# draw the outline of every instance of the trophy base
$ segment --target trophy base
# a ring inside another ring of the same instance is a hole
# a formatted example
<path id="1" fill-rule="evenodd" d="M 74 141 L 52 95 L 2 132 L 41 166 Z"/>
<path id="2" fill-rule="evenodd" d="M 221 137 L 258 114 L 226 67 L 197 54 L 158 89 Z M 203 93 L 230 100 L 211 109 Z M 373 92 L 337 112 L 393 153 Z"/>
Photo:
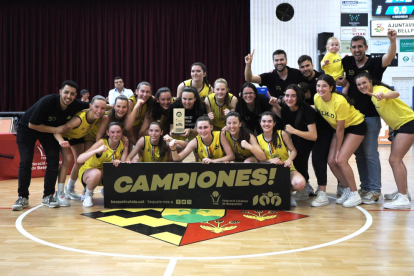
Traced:
<path id="1" fill-rule="evenodd" d="M 171 135 L 176 136 L 180 136 L 186 132 L 172 132 Z"/>

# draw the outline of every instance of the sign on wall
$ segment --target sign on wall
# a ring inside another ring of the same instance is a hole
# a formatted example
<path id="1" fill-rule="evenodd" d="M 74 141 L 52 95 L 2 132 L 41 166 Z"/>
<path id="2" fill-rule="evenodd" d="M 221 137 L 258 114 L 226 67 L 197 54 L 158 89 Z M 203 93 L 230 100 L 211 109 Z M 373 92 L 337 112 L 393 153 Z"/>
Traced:
<path id="1" fill-rule="evenodd" d="M 414 20 L 371 20 L 371 36 L 376 37 L 387 37 L 388 28 L 389 29 L 393 29 L 397 31 L 397 36 L 401 37 L 402 36 L 414 36 Z"/>
<path id="2" fill-rule="evenodd" d="M 414 52 L 414 39 L 400 39 L 400 52 Z"/>
<path id="3" fill-rule="evenodd" d="M 116 168 L 110 163 L 104 163 L 104 183 L 105 187 L 104 208 L 148 208 L 231 209 L 276 210 L 290 210 L 290 169 L 281 165 L 267 164 L 247 164 L 241 163 L 219 164 L 183 163 L 145 163 L 121 164 Z"/>
<path id="4" fill-rule="evenodd" d="M 368 0 L 342 0 L 341 3 L 341 12 L 344 13 L 366 12 L 368 12 Z"/>
<path id="5" fill-rule="evenodd" d="M 368 26 L 368 14 L 366 13 L 342 13 L 341 16 L 341 26 L 343 27 L 352 26 L 350 27 L 355 27 Z"/>
<path id="6" fill-rule="evenodd" d="M 341 27 L 341 40 L 350 40 L 355 36 L 362 36 L 368 39 L 368 27 Z"/>

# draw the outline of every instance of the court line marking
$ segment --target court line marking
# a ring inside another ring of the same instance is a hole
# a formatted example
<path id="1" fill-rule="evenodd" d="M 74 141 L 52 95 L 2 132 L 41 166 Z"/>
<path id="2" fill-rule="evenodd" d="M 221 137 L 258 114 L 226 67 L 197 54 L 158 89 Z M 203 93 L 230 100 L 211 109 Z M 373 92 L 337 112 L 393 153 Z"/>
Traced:
<path id="1" fill-rule="evenodd" d="M 22 223 L 23 220 L 27 215 L 43 206 L 39 205 L 27 211 L 18 217 L 15 224 L 18 231 L 24 236 L 38 243 L 48 246 L 63 250 L 80 253 L 105 256 L 118 257 L 132 258 L 145 259 L 168 260 L 216 260 L 235 259 L 250 258 L 272 256 L 307 251 L 333 245 L 348 240 L 357 236 L 369 229 L 373 222 L 373 219 L 369 212 L 359 206 L 355 207 L 364 214 L 366 218 L 365 224 L 358 230 L 342 238 L 321 244 L 307 247 L 288 250 L 264 253 L 253 254 L 232 256 L 202 257 L 178 257 L 156 256 L 135 255 L 114 253 L 100 252 L 67 247 L 65 246 L 54 244 L 38 238 L 29 233 L 23 228 Z"/>

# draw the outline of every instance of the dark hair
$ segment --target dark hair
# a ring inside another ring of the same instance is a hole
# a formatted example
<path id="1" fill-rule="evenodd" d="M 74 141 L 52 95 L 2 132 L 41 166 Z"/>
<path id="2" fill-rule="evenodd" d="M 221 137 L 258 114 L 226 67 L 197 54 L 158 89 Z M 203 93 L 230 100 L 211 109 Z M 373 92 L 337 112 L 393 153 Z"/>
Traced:
<path id="1" fill-rule="evenodd" d="M 208 75 L 206 67 L 203 63 L 199 62 L 196 62 L 192 64 L 191 67 L 195 66 L 199 66 L 201 67 L 203 72 L 207 74 L 205 75 L 207 76 L 203 77 L 203 82 L 208 86 L 206 87 L 210 87 L 210 85 L 208 81 Z"/>
<path id="2" fill-rule="evenodd" d="M 251 134 L 250 130 L 249 130 L 242 125 L 241 125 L 239 129 L 239 137 L 238 141 L 240 141 L 245 140 L 249 142 L 250 140 L 250 134 Z M 242 122 L 241 116 L 238 112 L 232 111 L 228 113 L 225 118 L 225 122 L 227 125 L 227 119 L 230 117 L 237 117 L 240 123 Z"/>
<path id="3" fill-rule="evenodd" d="M 256 97 L 255 101 L 255 105 L 254 114 L 259 115 L 266 110 L 263 110 L 259 100 L 258 99 L 259 95 L 256 87 L 253 83 L 247 82 L 245 83 L 244 83 L 241 89 L 241 93 L 240 98 L 237 104 L 240 105 L 240 112 L 241 116 L 245 115 L 248 111 L 248 108 L 246 103 L 244 99 L 243 98 L 243 90 L 248 87 L 252 89 L 253 89 L 254 93 Z"/>
<path id="4" fill-rule="evenodd" d="M 168 152 L 168 148 L 167 144 L 163 139 L 163 135 L 160 135 L 158 142 L 159 149 L 160 159 L 164 158 L 164 157 L 167 153 Z M 151 125 L 156 125 L 163 131 L 162 125 L 161 123 L 157 121 L 152 121 L 154 122 L 151 122 L 149 127 L 151 127 Z"/>
<path id="5" fill-rule="evenodd" d="M 154 101 L 155 103 L 153 96 L 152 98 L 152 94 L 145 103 L 147 104 L 145 117 L 150 118 L 153 111 Z M 146 81 L 142 81 L 137 85 L 137 89 L 139 92 L 140 87 L 144 85 L 149 86 L 151 90 L 151 86 L 150 83 Z M 135 99 L 138 100 L 138 94 L 136 93 L 134 93 Z"/>
<path id="6" fill-rule="evenodd" d="M 161 122 L 163 131 L 168 131 L 166 132 L 167 134 L 170 127 L 169 118 L 169 114 L 168 110 L 164 110 L 157 101 L 154 101 L 154 103 L 152 115 L 152 119 L 156 121 L 161 119 L 162 115 L 164 115 L 163 121 Z M 155 98 L 159 100 L 161 94 L 168 93 L 172 96 L 172 94 L 169 88 L 167 87 L 163 87 L 159 89 L 158 88 L 157 94 L 156 92 Z"/>
<path id="7" fill-rule="evenodd" d="M 369 80 L 371 81 L 373 86 L 383 86 L 387 88 L 392 91 L 394 91 L 394 89 L 388 85 L 374 78 L 368 73 L 364 71 L 363 71 L 357 75 L 356 76 L 354 79 L 355 83 L 358 78 L 365 77 Z"/>
<path id="8" fill-rule="evenodd" d="M 76 91 L 78 90 L 78 86 L 77 83 L 71 80 L 66 80 L 62 83 L 61 87 L 62 91 L 66 85 L 67 85 L 76 89 Z"/>
<path id="9" fill-rule="evenodd" d="M 182 97 L 185 91 L 186 92 L 193 93 L 193 94 L 195 98 L 195 102 L 193 108 L 195 112 L 195 117 L 197 118 L 201 116 L 206 114 L 206 108 L 204 102 L 201 101 L 199 94 L 196 88 L 195 88 L 191 86 L 185 86 L 183 90 L 180 97 L 175 101 L 171 107 L 172 108 L 184 108 L 182 102 Z"/>
<path id="10" fill-rule="evenodd" d="M 299 57 L 298 62 L 299 67 L 300 65 L 300 64 L 304 62 L 305 61 L 310 61 L 311 64 L 313 64 L 312 59 L 310 56 L 306 55 L 303 55 Z"/>
<path id="11" fill-rule="evenodd" d="M 114 82 L 119 79 L 121 79 L 121 80 L 123 79 L 119 76 L 117 76 L 114 78 Z"/>
<path id="12" fill-rule="evenodd" d="M 354 105 L 354 103 L 352 99 L 348 96 L 345 94 L 341 93 L 336 90 L 336 83 L 333 77 L 327 74 L 323 74 L 318 77 L 318 82 L 322 80 L 328 83 L 328 85 L 333 87 L 331 92 L 334 93 L 335 93 L 344 97 L 350 105 Z"/>
<path id="13" fill-rule="evenodd" d="M 272 56 L 273 60 L 275 55 L 279 55 L 283 54 L 286 60 L 287 58 L 287 56 L 285 51 L 280 49 L 275 51 L 274 51 Z"/>
<path id="14" fill-rule="evenodd" d="M 115 107 L 118 100 L 125 101 L 127 102 L 127 108 L 128 106 L 128 99 L 125 95 L 121 95 L 117 97 L 116 98 L 113 107 L 109 115 L 109 121 L 112 122 L 118 122 L 122 125 L 120 126 L 124 125 L 124 123 L 126 118 L 127 112 L 124 116 L 121 120 L 122 121 L 117 121 L 116 116 Z"/>
<path id="15" fill-rule="evenodd" d="M 110 122 L 108 125 L 107 130 L 109 130 L 112 126 L 116 125 L 120 127 L 122 132 L 122 127 L 120 123 L 118 122 Z"/>
<path id="16" fill-rule="evenodd" d="M 272 138 L 272 142 L 274 146 L 276 146 L 280 144 L 281 138 L 279 135 L 275 125 L 274 129 L 273 127 Z M 270 111 L 266 111 L 261 114 L 260 121 L 265 116 L 271 116 L 273 121 L 276 123 L 276 115 Z M 264 133 L 263 136 L 264 138 Z"/>
<path id="17" fill-rule="evenodd" d="M 88 93 L 90 92 L 86 89 L 84 89 L 80 91 L 80 93 L 82 96 L 86 94 L 87 93 Z"/>
<path id="18" fill-rule="evenodd" d="M 308 83 L 304 82 L 300 82 L 298 85 L 298 86 L 304 95 L 308 92 L 309 88 L 309 87 Z"/>
<path id="19" fill-rule="evenodd" d="M 353 41 L 354 42 L 361 40 L 363 41 L 364 46 L 367 46 L 367 42 L 365 38 L 366 37 L 360 36 L 354 36 L 351 40 L 351 46 Z"/>
<path id="20" fill-rule="evenodd" d="M 304 111 L 304 103 L 305 105 L 304 99 L 304 95 L 301 90 L 301 88 L 297 85 L 293 84 L 286 86 L 286 89 L 285 94 L 287 90 L 290 89 L 294 90 L 296 93 L 296 98 L 297 100 L 295 105 L 298 106 L 298 109 L 295 120 L 295 128 L 299 128 L 302 123 L 303 125 L 304 121 L 303 115 Z"/>
<path id="21" fill-rule="evenodd" d="M 212 121 L 211 120 L 208 116 L 204 115 L 202 116 L 200 116 L 196 121 L 196 127 L 198 124 L 198 122 L 205 121 L 209 122 L 210 125 L 212 125 Z"/>

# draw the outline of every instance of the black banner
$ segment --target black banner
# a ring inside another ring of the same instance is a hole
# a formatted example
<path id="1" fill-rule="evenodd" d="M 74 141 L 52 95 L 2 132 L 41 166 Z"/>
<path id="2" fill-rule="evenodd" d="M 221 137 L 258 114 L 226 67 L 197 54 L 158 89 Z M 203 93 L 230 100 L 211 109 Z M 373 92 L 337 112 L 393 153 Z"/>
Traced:
<path id="1" fill-rule="evenodd" d="M 363 26 L 367 27 L 368 25 L 368 14 L 366 13 L 351 13 L 353 14 L 346 13 L 342 13 L 341 16 L 341 26 L 344 27 L 352 26 L 353 27 L 363 27 Z"/>
<path id="2" fill-rule="evenodd" d="M 185 163 L 139 163 L 129 164 L 123 163 L 116 167 L 109 163 L 104 163 L 104 179 L 105 187 L 104 208 L 151 208 L 230 209 L 265 210 L 290 210 L 290 169 L 280 165 L 268 164 L 241 163 L 217 164 Z"/>

